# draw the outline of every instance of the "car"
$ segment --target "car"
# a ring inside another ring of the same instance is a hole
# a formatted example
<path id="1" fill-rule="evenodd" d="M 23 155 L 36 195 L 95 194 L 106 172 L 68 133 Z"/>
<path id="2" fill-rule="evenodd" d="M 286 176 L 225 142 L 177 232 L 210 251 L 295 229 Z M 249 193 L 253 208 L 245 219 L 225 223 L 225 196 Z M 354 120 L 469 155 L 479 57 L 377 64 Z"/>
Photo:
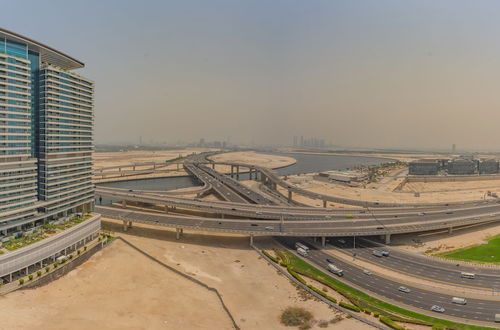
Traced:
<path id="1" fill-rule="evenodd" d="M 448 210 L 444 213 L 447 214 L 453 214 L 453 211 L 449 210 Z"/>
<path id="2" fill-rule="evenodd" d="M 358 212 L 362 214 L 366 213 L 366 211 L 365 210 L 361 210 L 361 211 Z"/>
<path id="3" fill-rule="evenodd" d="M 427 214 L 424 212 L 419 212 L 418 214 L 419 216 L 423 216 Z"/>
<path id="4" fill-rule="evenodd" d="M 402 286 L 401 286 L 397 289 L 400 291 L 405 293 L 409 293 L 411 291 L 408 287 Z"/>
<path id="5" fill-rule="evenodd" d="M 433 311 L 441 313 L 442 313 L 446 310 L 442 307 L 437 305 L 432 305 L 434 306 L 431 306 L 430 310 Z"/>
<path id="6" fill-rule="evenodd" d="M 267 226 L 266 225 L 265 230 L 271 231 L 274 230 L 274 227 L 272 226 Z"/>
<path id="7" fill-rule="evenodd" d="M 381 252 L 383 256 L 388 257 L 390 254 L 390 252 L 388 251 L 382 250 Z"/>
<path id="8" fill-rule="evenodd" d="M 334 262 L 334 259 L 330 258 L 327 258 L 326 261 L 331 264 L 335 263 Z"/>
<path id="9" fill-rule="evenodd" d="M 330 215 L 326 215 L 325 218 L 327 219 L 331 219 L 331 216 Z"/>
<path id="10" fill-rule="evenodd" d="M 372 275 L 373 274 L 370 270 L 365 269 L 364 268 L 363 273 L 367 275 Z"/>
<path id="11" fill-rule="evenodd" d="M 380 226 L 375 229 L 379 230 L 383 230 L 385 228 Z"/>
<path id="12" fill-rule="evenodd" d="M 251 224 L 251 226 L 258 226 L 258 224 Z"/>
<path id="13" fill-rule="evenodd" d="M 342 244 L 346 244 L 346 241 L 343 239 L 339 239 L 338 242 Z"/>
<path id="14" fill-rule="evenodd" d="M 254 212 L 258 215 L 262 215 L 263 213 L 260 211 L 259 211 Z"/>

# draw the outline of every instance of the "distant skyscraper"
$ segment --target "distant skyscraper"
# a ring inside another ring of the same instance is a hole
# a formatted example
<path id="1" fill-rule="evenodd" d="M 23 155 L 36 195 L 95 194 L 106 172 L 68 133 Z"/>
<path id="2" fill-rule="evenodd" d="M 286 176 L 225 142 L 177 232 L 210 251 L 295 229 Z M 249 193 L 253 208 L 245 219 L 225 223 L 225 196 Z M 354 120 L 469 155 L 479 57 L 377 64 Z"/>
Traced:
<path id="1" fill-rule="evenodd" d="M 295 136 L 293 138 L 293 147 L 297 147 L 298 145 L 298 138 L 299 137 Z"/>
<path id="2" fill-rule="evenodd" d="M 452 144 L 452 152 L 455 153 L 456 151 L 456 145 L 454 144 Z"/>

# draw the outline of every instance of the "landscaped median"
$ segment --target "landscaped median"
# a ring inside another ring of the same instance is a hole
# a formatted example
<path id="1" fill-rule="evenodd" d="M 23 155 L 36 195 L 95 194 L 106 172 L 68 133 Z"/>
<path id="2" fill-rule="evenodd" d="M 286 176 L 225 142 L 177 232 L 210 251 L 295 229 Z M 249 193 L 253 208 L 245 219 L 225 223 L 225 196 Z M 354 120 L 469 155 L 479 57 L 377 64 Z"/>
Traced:
<path id="1" fill-rule="evenodd" d="M 288 250 L 274 250 L 275 257 L 267 251 L 261 251 L 273 261 L 287 268 L 288 272 L 300 282 L 327 299 L 335 303 L 338 301 L 307 282 L 302 276 L 319 283 L 332 289 L 344 297 L 347 301 L 341 301 L 338 305 L 356 312 L 364 312 L 379 317 L 380 321 L 386 325 L 394 329 L 406 329 L 397 322 L 431 326 L 435 329 L 462 329 L 479 330 L 496 329 L 491 327 L 469 325 L 441 319 L 411 311 L 386 302 L 370 296 L 335 279 L 319 270 L 298 257 Z"/>

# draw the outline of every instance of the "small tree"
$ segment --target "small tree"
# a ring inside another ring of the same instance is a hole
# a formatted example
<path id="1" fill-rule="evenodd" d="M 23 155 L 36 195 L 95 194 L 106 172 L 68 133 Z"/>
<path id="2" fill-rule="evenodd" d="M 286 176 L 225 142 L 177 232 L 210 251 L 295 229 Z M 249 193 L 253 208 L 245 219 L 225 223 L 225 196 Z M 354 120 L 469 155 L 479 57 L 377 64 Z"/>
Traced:
<path id="1" fill-rule="evenodd" d="M 80 255 L 81 254 L 81 250 L 77 250 L 77 254 Z"/>
<path id="2" fill-rule="evenodd" d="M 50 271 L 50 267 L 48 266 L 47 267 L 46 265 L 45 270 L 47 273 Z"/>
<path id="3" fill-rule="evenodd" d="M 33 275 L 31 273 L 28 277 L 30 281 L 33 279 Z"/>
<path id="4" fill-rule="evenodd" d="M 53 264 L 54 269 L 58 267 L 58 264 L 56 263 Z"/>
<path id="5" fill-rule="evenodd" d="M 19 279 L 19 285 L 23 285 L 24 283 L 24 279 Z"/>
<path id="6" fill-rule="evenodd" d="M 39 278 L 42 274 L 42 271 L 38 270 L 40 271 L 37 271 L 37 275 Z"/>

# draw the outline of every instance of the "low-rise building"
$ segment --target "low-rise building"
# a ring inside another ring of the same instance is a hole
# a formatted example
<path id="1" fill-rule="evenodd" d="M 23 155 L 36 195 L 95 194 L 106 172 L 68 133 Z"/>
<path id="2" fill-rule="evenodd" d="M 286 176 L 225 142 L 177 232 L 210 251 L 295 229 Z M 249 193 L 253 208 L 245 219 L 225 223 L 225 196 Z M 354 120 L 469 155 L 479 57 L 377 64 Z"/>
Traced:
<path id="1" fill-rule="evenodd" d="M 422 159 L 420 160 L 416 160 L 409 163 L 409 174 L 412 175 L 437 175 L 440 168 L 440 166 L 441 162 L 439 160 L 435 159 Z"/>

